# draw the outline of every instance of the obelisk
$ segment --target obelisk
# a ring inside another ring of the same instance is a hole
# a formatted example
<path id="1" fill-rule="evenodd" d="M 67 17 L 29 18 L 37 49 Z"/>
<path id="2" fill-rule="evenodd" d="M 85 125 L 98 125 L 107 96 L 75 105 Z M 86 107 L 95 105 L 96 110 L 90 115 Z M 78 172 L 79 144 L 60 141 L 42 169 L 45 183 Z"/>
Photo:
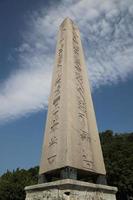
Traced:
<path id="1" fill-rule="evenodd" d="M 81 43 L 80 34 L 78 29 L 74 23 L 68 18 L 66 18 L 61 25 L 59 30 L 58 37 L 54 70 L 53 75 L 51 93 L 49 99 L 48 112 L 42 155 L 39 174 L 43 174 L 52 173 L 56 170 L 62 169 L 66 167 L 71 167 L 69 168 L 104 175 L 106 174 L 105 169 L 101 147 L 99 137 L 93 105 L 91 96 L 90 85 L 88 81 L 88 77 Z"/>
<path id="2" fill-rule="evenodd" d="M 40 167 L 39 176 L 39 181 L 37 185 L 34 185 L 25 187 L 26 195 L 26 200 L 93 200 L 116 200 L 115 193 L 117 192 L 117 188 L 99 184 L 104 176 L 106 174 L 100 142 L 97 128 L 95 115 L 91 95 L 90 87 L 87 74 L 81 42 L 79 31 L 75 24 L 68 18 L 62 22 L 59 31 L 56 53 L 56 57 L 53 75 L 51 93 L 49 99 L 48 112 L 45 133 Z M 101 179 L 100 181 L 92 182 L 88 180 L 89 175 L 94 178 L 97 178 L 92 181 Z"/>

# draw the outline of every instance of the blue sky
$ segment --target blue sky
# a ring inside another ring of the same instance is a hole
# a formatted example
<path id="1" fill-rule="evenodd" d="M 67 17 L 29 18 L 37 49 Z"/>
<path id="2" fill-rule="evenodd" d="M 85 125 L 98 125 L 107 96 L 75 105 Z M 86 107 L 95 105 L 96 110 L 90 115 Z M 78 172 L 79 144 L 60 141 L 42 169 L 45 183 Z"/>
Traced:
<path id="1" fill-rule="evenodd" d="M 133 132 L 133 108 L 132 104 L 133 100 L 133 0 L 114 0 L 110 1 L 102 0 L 71 0 L 57 1 L 53 0 L 49 1 L 43 0 L 25 0 L 21 1 L 15 0 L 0 0 L 0 25 L 1 29 L 0 34 L 0 174 L 8 169 L 12 170 L 18 167 L 23 168 L 28 168 L 39 164 L 41 153 L 41 148 L 46 117 L 48 97 L 50 89 L 51 77 L 54 60 L 54 56 L 57 32 L 60 24 L 65 17 L 69 16 L 78 26 L 80 30 L 83 46 L 85 53 L 86 63 L 91 84 L 93 100 L 96 114 L 99 132 L 107 129 L 111 129 L 115 132 Z"/>

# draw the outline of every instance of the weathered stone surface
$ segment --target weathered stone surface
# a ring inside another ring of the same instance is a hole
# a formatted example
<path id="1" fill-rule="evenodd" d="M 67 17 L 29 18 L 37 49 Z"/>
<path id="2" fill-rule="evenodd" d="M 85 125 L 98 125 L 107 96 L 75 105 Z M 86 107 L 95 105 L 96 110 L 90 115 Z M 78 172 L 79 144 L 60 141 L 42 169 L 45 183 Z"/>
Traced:
<path id="1" fill-rule="evenodd" d="M 100 142 L 96 122 L 94 110 L 91 95 L 85 63 L 84 59 L 79 30 L 69 18 L 68 18 L 61 24 L 59 32 L 57 45 L 55 65 L 53 75 L 52 86 L 49 101 L 48 113 L 42 155 L 39 174 L 47 173 L 47 172 L 58 169 L 68 166 L 77 169 L 104 175 L 106 174 Z"/>
<path id="2" fill-rule="evenodd" d="M 115 195 L 116 191 L 117 193 L 117 188 L 108 186 L 106 186 L 95 184 L 67 179 L 66 180 L 56 181 L 53 182 L 40 184 L 32 186 L 29 186 L 25 188 L 26 192 L 26 200 L 116 200 Z"/>

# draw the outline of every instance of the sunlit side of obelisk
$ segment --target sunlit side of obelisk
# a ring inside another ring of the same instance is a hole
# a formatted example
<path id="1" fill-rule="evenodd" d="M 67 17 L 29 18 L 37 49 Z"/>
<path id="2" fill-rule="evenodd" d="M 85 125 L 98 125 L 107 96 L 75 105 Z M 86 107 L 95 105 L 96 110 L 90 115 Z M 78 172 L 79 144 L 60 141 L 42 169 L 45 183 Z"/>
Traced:
<path id="1" fill-rule="evenodd" d="M 51 93 L 49 99 L 48 113 L 46 125 L 42 155 L 40 167 L 40 174 L 48 173 L 48 172 L 66 167 L 67 166 L 77 169 L 95 173 L 105 175 L 105 168 L 102 153 L 96 121 L 92 100 L 91 96 L 90 85 L 88 81 L 88 77 L 81 42 L 79 30 L 71 20 L 68 18 L 63 21 L 60 27 L 59 31 L 57 44 L 55 64 L 53 74 Z"/>

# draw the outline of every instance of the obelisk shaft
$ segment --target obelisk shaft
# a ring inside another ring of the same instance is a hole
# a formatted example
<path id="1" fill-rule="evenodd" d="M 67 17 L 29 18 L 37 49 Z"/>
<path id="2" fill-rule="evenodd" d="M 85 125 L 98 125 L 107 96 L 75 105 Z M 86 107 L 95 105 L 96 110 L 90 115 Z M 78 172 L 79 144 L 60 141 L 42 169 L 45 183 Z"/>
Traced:
<path id="1" fill-rule="evenodd" d="M 84 58 L 80 37 L 79 30 L 68 17 L 61 25 L 59 30 L 57 46 L 56 53 L 56 58 L 53 76 L 51 92 L 49 100 L 48 113 L 43 147 L 40 168 L 40 174 L 46 173 L 48 172 L 66 167 L 70 167 L 81 170 L 105 175 L 105 168 L 102 153 L 96 122 L 94 110 L 91 95 L 85 63 Z"/>

